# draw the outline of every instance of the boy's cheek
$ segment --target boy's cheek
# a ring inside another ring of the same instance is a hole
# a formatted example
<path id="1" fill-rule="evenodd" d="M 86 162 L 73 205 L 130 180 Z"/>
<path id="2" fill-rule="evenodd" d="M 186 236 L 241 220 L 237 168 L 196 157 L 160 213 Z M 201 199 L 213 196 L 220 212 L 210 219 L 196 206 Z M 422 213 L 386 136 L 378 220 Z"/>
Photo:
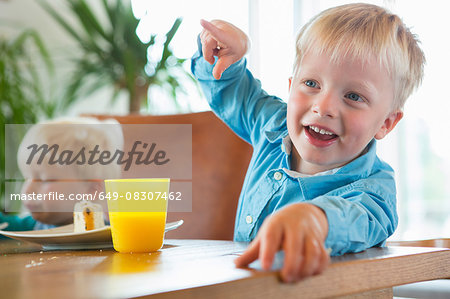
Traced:
<path id="1" fill-rule="evenodd" d="M 288 99 L 287 106 L 288 113 L 295 114 L 303 113 L 304 112 L 308 109 L 309 105 L 309 103 L 308 105 L 309 100 L 308 96 L 296 88 L 294 87 L 295 88 L 291 88 Z"/>

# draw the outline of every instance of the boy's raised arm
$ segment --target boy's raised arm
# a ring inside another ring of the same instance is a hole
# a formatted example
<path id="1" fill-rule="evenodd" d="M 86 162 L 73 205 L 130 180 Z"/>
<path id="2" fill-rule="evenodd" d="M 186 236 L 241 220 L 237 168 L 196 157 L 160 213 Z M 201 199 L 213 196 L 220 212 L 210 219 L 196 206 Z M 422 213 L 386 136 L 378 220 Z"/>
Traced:
<path id="1" fill-rule="evenodd" d="M 214 56 L 219 57 L 213 71 L 213 75 L 216 80 L 220 79 L 222 74 L 228 67 L 242 58 L 247 52 L 249 48 L 249 39 L 245 33 L 235 26 L 225 21 L 219 20 L 214 20 L 210 22 L 202 19 L 200 22 L 203 28 L 200 37 L 202 45 L 203 58 L 211 64 L 214 64 L 215 60 Z"/>
<path id="2" fill-rule="evenodd" d="M 232 24 L 224 21 L 216 20 L 209 22 L 202 20 L 201 24 L 205 27 L 198 37 L 198 50 L 192 58 L 191 71 L 202 87 L 205 97 L 211 108 L 235 133 L 247 142 L 253 144 L 263 137 L 265 130 L 263 126 L 270 122 L 281 123 L 285 120 L 285 116 L 286 104 L 281 99 L 267 94 L 261 87 L 260 81 L 254 78 L 250 71 L 246 67 L 247 63 L 244 57 L 249 47 L 249 40 L 245 33 Z M 270 112 L 260 113 L 263 109 Z"/>

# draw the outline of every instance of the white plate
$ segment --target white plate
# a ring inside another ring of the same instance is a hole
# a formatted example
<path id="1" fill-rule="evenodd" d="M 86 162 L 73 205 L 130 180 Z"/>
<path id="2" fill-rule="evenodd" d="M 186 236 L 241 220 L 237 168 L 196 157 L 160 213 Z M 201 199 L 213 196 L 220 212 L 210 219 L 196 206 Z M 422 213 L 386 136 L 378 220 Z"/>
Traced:
<path id="1" fill-rule="evenodd" d="M 0 233 L 6 236 L 14 239 L 32 242 L 42 245 L 44 250 L 55 250 L 78 249 L 89 249 L 112 248 L 112 242 L 110 226 L 84 232 L 74 232 L 73 224 L 62 226 L 50 229 L 31 231 L 4 231 L 0 230 Z M 167 223 L 166 222 L 165 232 L 176 229 L 183 224 L 183 220 Z"/>

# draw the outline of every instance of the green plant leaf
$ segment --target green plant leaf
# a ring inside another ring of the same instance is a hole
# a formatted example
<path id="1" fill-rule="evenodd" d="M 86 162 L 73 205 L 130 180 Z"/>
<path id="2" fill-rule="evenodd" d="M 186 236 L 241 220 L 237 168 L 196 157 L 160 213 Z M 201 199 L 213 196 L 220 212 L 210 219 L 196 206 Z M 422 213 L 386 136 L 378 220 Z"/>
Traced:
<path id="1" fill-rule="evenodd" d="M 46 48 L 39 35 L 34 30 L 25 30 L 18 33 L 15 38 L 7 40 L 0 36 L 0 107 L 2 111 L 0 115 L 1 124 L 0 133 L 0 207 L 3 206 L 5 186 L 5 124 L 17 124 L 36 123 L 40 117 L 50 117 L 56 113 L 56 102 L 49 96 L 49 92 L 42 83 L 44 81 L 51 82 L 54 74 L 53 69 L 53 64 Z"/>
<path id="2" fill-rule="evenodd" d="M 74 39 L 80 43 L 82 43 L 82 39 L 78 34 L 75 29 L 74 29 L 64 20 L 62 16 L 60 16 L 56 10 L 45 1 L 43 0 L 39 0 L 39 4 L 60 24 Z"/>
<path id="3" fill-rule="evenodd" d="M 149 73 L 145 71 L 148 64 L 148 54 L 155 45 L 156 35 L 151 35 L 148 43 L 143 43 L 136 34 L 136 28 L 140 22 L 134 17 L 130 3 L 119 0 L 102 0 L 100 6 L 94 8 L 92 2 L 84 0 L 66 0 L 66 7 L 76 23 L 72 25 L 62 14 L 54 9 L 48 1 L 40 0 L 43 7 L 55 20 L 63 28 L 74 38 L 80 48 L 80 56 L 72 60 L 75 62 L 77 71 L 74 73 L 64 98 L 64 106 L 70 105 L 82 96 L 87 96 L 89 92 L 95 92 L 95 87 L 101 88 L 108 85 L 114 90 L 112 99 L 115 99 L 120 90 L 127 91 L 130 101 L 144 102 L 148 92 L 141 90 L 150 85 L 159 85 L 165 89 L 177 105 L 176 93 L 182 90 L 175 78 L 181 76 L 190 78 L 189 73 L 185 71 L 179 63 L 172 63 L 181 61 L 173 53 L 170 48 L 170 44 L 182 23 L 182 18 L 177 18 L 170 29 L 166 34 L 161 57 L 155 62 L 155 73 Z M 106 22 L 100 22 L 100 16 L 106 16 Z M 130 108 L 140 106 L 130 104 Z"/>

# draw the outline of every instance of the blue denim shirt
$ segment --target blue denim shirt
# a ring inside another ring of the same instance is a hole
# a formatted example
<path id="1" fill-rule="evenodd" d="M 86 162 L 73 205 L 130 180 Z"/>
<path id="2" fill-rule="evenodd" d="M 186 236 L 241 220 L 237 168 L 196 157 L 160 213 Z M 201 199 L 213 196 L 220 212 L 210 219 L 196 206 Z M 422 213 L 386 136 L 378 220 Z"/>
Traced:
<path id="1" fill-rule="evenodd" d="M 254 239 L 265 218 L 283 207 L 292 203 L 305 202 L 318 206 L 326 213 L 329 228 L 325 246 L 332 249 L 332 255 L 361 251 L 373 246 L 380 245 L 393 233 L 398 223 L 396 208 L 396 193 L 393 169 L 376 156 L 376 141 L 372 139 L 363 155 L 333 172 L 309 177 L 300 177 L 290 170 L 290 146 L 283 142 L 288 134 L 286 122 L 287 104 L 277 97 L 271 96 L 261 89 L 261 85 L 246 68 L 246 60 L 242 59 L 231 66 L 223 73 L 220 80 L 215 80 L 212 75 L 212 66 L 204 60 L 200 50 L 192 58 L 191 70 L 199 82 L 212 109 L 236 134 L 252 145 L 254 150 L 240 195 L 235 223 L 234 241 L 250 241 Z"/>

